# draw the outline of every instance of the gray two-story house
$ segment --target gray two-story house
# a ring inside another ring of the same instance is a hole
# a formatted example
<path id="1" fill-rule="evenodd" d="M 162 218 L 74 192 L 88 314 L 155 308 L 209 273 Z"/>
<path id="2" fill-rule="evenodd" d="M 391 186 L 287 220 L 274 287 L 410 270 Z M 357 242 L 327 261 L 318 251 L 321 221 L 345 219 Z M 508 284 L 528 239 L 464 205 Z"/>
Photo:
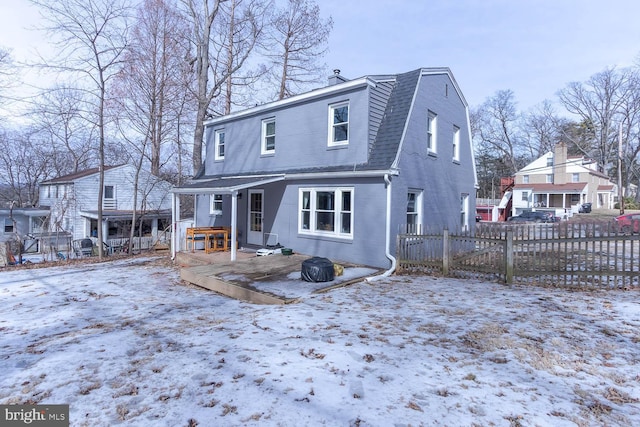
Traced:
<path id="1" fill-rule="evenodd" d="M 396 237 L 399 231 L 422 226 L 455 229 L 468 229 L 474 226 L 476 175 L 470 132 L 468 106 L 449 68 L 423 68 L 397 75 L 372 75 L 348 81 L 336 71 L 326 87 L 213 119 L 205 123 L 206 152 L 202 168 L 190 183 L 173 189 L 174 224 L 179 221 L 180 194 L 195 195 L 195 226 L 228 226 L 241 247 L 258 248 L 278 243 L 299 253 L 383 268 L 392 268 L 395 264 Z M 235 259 L 236 244 L 231 246 L 231 258 Z M 181 243 L 174 240 L 174 252 Z"/>

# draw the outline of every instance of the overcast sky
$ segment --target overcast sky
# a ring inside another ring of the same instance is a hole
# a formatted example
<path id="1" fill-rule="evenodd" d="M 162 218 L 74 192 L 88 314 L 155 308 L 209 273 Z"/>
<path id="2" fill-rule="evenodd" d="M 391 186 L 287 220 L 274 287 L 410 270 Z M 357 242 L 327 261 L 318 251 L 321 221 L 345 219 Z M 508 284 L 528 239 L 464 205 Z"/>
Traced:
<path id="1" fill-rule="evenodd" d="M 399 73 L 422 67 L 450 67 L 471 107 L 478 105 L 498 90 L 513 89 L 520 109 L 527 109 L 547 99 L 555 100 L 555 93 L 572 81 L 584 81 L 594 74 L 610 66 L 624 67 L 633 64 L 640 53 L 640 25 L 636 24 L 640 13 L 640 0 L 611 0 L 604 2 L 586 0 L 317 0 L 324 16 L 332 15 L 334 23 L 326 62 L 330 70 L 338 67 L 344 77 L 354 78 L 369 74 Z M 38 23 L 33 18 L 38 16 L 27 0 L 0 0 L 0 46 L 11 48 L 17 60 L 26 59 L 38 47 L 46 46 L 39 33 L 26 29 Z"/>

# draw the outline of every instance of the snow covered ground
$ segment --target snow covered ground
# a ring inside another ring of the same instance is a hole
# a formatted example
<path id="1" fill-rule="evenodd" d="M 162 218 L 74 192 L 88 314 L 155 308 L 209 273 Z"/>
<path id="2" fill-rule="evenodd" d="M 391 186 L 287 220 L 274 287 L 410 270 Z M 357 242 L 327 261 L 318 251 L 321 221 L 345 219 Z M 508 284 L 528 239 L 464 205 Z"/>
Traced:
<path id="1" fill-rule="evenodd" d="M 69 404 L 72 426 L 410 426 L 427 425 L 460 426 L 640 426 L 640 299 L 637 291 L 576 292 L 427 277 L 394 276 L 374 283 L 363 282 L 323 294 L 306 294 L 300 303 L 283 306 L 260 306 L 236 301 L 184 283 L 164 258 L 142 257 L 132 259 L 35 269 L 6 269 L 0 272 L 0 404 Z"/>

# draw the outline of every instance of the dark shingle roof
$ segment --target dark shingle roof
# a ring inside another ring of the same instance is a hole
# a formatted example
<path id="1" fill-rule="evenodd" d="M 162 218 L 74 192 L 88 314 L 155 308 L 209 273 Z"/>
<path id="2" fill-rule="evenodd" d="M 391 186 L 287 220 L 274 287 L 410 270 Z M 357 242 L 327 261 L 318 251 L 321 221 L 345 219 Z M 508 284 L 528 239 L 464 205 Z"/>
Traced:
<path id="1" fill-rule="evenodd" d="M 380 169 L 387 169 L 391 167 L 396 157 L 411 107 L 416 87 L 421 71 L 422 70 L 418 69 L 407 73 L 397 75 L 396 82 L 386 107 L 385 114 L 380 127 L 378 131 L 367 163 L 364 169 L 375 170 Z"/>
<path id="2" fill-rule="evenodd" d="M 92 168 L 82 171 L 66 175 L 61 176 L 48 180 L 42 182 L 42 184 L 52 184 L 69 183 L 77 179 L 81 178 L 95 174 L 99 172 L 99 168 L 95 167 L 97 168 Z M 105 166 L 104 171 L 118 167 L 123 165 L 118 165 L 116 166 Z"/>

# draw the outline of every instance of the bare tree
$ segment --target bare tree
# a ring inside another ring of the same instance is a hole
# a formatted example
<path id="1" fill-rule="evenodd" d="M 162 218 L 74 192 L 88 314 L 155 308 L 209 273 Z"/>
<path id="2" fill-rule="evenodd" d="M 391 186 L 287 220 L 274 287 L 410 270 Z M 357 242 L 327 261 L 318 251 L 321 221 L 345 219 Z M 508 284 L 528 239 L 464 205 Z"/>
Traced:
<path id="1" fill-rule="evenodd" d="M 49 164 L 51 157 L 46 145 L 37 140 L 37 134 L 26 131 L 21 132 L 15 131 L 13 132 L 0 132 L 0 181 L 5 185 L 0 188 L 0 199 L 3 205 L 13 202 L 19 207 L 34 206 L 38 205 L 38 186 L 39 182 L 48 178 Z"/>
<path id="2" fill-rule="evenodd" d="M 187 70 L 184 59 L 188 54 L 189 45 L 184 43 L 188 30 L 186 23 L 170 3 L 163 0 L 145 0 L 139 6 L 134 28 L 132 32 L 132 43 L 126 55 L 126 66 L 122 68 L 114 85 L 114 103 L 116 108 L 129 123 L 131 130 L 149 141 L 149 151 L 142 154 L 149 159 L 152 174 L 159 177 L 163 163 L 163 148 L 172 138 L 181 105 L 180 100 L 186 90 L 183 85 L 183 72 Z"/>
<path id="3" fill-rule="evenodd" d="M 523 140 L 519 130 L 519 123 L 520 117 L 517 111 L 513 92 L 509 90 L 502 90 L 486 100 L 480 107 L 472 111 L 472 132 L 476 144 L 476 148 L 479 152 L 492 153 L 493 157 L 501 157 L 511 175 L 519 170 L 519 160 L 522 156 L 523 151 Z"/>
<path id="4" fill-rule="evenodd" d="M 5 100 L 6 96 L 4 93 L 8 89 L 12 87 L 15 81 L 16 73 L 12 57 L 10 51 L 0 47 L 0 104 Z"/>
<path id="5" fill-rule="evenodd" d="M 248 15 L 247 20 L 250 40 L 245 40 L 235 34 L 223 44 L 216 44 L 211 41 L 215 35 L 214 28 L 214 22 L 220 26 L 222 33 L 229 34 L 229 30 L 225 25 L 225 10 L 221 5 L 232 0 L 181 0 L 193 26 L 192 39 L 192 44 L 195 50 L 195 56 L 193 60 L 195 78 L 196 82 L 194 95 L 197 105 L 195 120 L 192 161 L 194 174 L 198 171 L 202 164 L 202 148 L 204 132 L 204 122 L 206 118 L 213 115 L 211 109 L 214 99 L 220 95 L 229 78 L 234 75 L 243 67 L 255 44 L 255 38 L 259 36 L 259 26 L 255 25 L 255 16 Z M 233 28 L 238 28 L 238 22 L 234 21 Z M 232 46 L 234 42 L 239 43 L 243 46 Z M 234 17 L 238 16 L 234 8 Z M 259 1 L 251 4 L 260 5 Z M 227 19 L 227 25 L 231 22 Z M 236 5 L 241 2 L 236 1 Z"/>
<path id="6" fill-rule="evenodd" d="M 559 99 L 563 105 L 570 113 L 575 114 L 587 125 L 593 127 L 595 139 L 591 140 L 578 141 L 580 150 L 598 161 L 599 165 L 609 170 L 614 167 L 617 156 L 617 148 L 618 124 L 622 117 L 621 112 L 624 101 L 631 93 L 633 87 L 629 83 L 631 76 L 630 70 L 617 70 L 613 68 L 608 68 L 594 75 L 585 83 L 575 82 L 569 83 L 566 88 L 558 92 Z"/>
<path id="7" fill-rule="evenodd" d="M 263 37 L 264 22 L 269 16 L 269 11 L 273 5 L 273 1 L 245 0 L 231 0 L 221 5 L 221 11 L 217 34 L 215 38 L 216 51 L 221 53 L 218 57 L 218 75 L 228 75 L 223 90 L 222 114 L 230 114 L 233 105 L 247 106 L 250 101 L 256 99 L 252 91 L 253 86 L 266 72 L 266 67 L 259 64 L 250 68 L 246 63 L 254 51 L 257 45 L 261 44 Z"/>
<path id="8" fill-rule="evenodd" d="M 79 82 L 85 83 L 83 89 L 93 97 L 87 112 L 93 113 L 91 121 L 98 129 L 99 188 L 98 197 L 98 239 L 99 259 L 103 257 L 103 243 L 105 239 L 102 231 L 105 152 L 105 144 L 107 120 L 105 112 L 109 82 L 122 66 L 123 55 L 128 46 L 128 19 L 131 8 L 127 0 L 58 0 L 54 2 L 42 0 L 30 0 L 41 9 L 43 18 L 48 22 L 47 29 L 51 35 L 58 50 L 55 58 L 47 62 L 45 66 L 77 77 Z"/>
<path id="9" fill-rule="evenodd" d="M 51 147 L 52 159 L 51 166 L 57 175 L 62 175 L 70 173 L 75 173 L 93 166 L 97 163 L 96 148 L 94 144 L 96 140 L 96 128 L 86 118 L 81 108 L 85 103 L 84 92 L 74 88 L 62 86 L 58 86 L 46 91 L 34 102 L 31 114 L 34 118 L 34 123 L 38 132 L 43 140 L 47 140 Z"/>
<path id="10" fill-rule="evenodd" d="M 526 136 L 528 155 L 533 159 L 537 158 L 548 152 L 553 150 L 556 144 L 562 140 L 562 130 L 568 120 L 559 116 L 554 109 L 550 101 L 546 100 L 528 112 L 522 116 L 523 122 L 521 126 L 523 131 Z"/>
<path id="11" fill-rule="evenodd" d="M 273 48 L 269 50 L 268 57 L 272 60 L 274 78 L 278 81 L 278 91 L 277 98 L 282 99 L 301 92 L 308 84 L 318 82 L 326 73 L 324 72 L 325 66 L 319 64 L 319 60 L 323 57 L 327 50 L 328 39 L 333 26 L 333 18 L 321 19 L 319 6 L 312 0 L 287 0 L 287 6 L 275 15 L 270 40 Z"/>

